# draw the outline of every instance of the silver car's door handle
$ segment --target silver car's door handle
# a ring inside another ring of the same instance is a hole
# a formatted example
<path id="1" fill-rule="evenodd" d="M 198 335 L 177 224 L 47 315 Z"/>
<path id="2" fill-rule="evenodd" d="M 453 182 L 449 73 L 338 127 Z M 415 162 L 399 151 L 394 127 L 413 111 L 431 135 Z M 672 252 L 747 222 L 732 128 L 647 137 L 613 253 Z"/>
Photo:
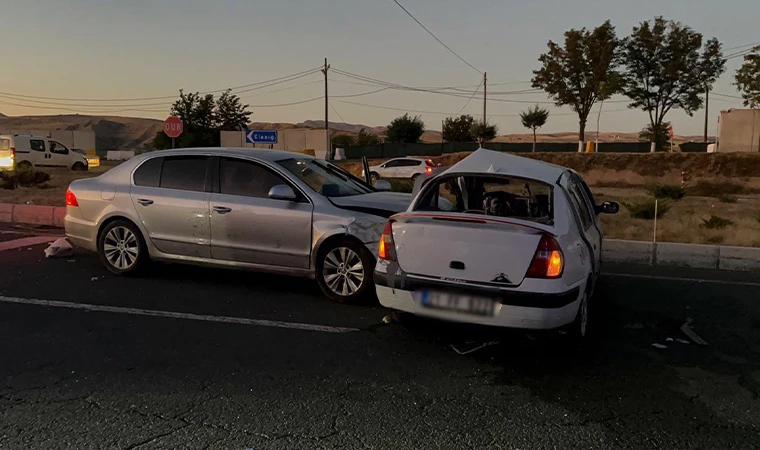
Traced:
<path id="1" fill-rule="evenodd" d="M 228 213 L 232 211 L 232 209 L 228 207 L 218 206 L 214 206 L 213 209 L 216 212 L 220 214 L 224 214 Z"/>
<path id="2" fill-rule="evenodd" d="M 142 205 L 145 206 L 151 205 L 155 202 L 153 200 L 147 199 L 138 199 L 137 202 Z"/>

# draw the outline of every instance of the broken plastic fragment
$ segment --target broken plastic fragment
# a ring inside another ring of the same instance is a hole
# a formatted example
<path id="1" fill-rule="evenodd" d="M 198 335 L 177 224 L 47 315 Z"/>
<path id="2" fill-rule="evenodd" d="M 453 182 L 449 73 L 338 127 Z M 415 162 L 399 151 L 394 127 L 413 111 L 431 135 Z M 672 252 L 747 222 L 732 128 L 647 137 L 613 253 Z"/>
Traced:
<path id="1" fill-rule="evenodd" d="M 705 346 L 710 345 L 700 337 L 690 328 L 690 324 L 692 323 L 693 319 L 689 318 L 680 328 L 682 332 L 694 342 L 700 345 Z"/>
<path id="2" fill-rule="evenodd" d="M 455 345 L 451 344 L 451 348 L 459 355 L 466 355 L 482 349 L 489 346 L 495 345 L 499 343 L 499 341 L 492 341 L 490 342 L 484 342 L 481 344 L 474 347 L 468 349 L 464 349 L 460 350 Z M 473 344 L 472 342 L 469 342 L 464 345 Z"/>
<path id="3" fill-rule="evenodd" d="M 668 347 L 665 345 L 657 343 L 653 343 L 652 346 L 659 349 L 665 349 Z"/>
<path id="4" fill-rule="evenodd" d="M 382 318 L 383 323 L 388 324 L 392 322 L 393 320 L 391 315 L 387 315 Z"/>
<path id="5" fill-rule="evenodd" d="M 71 255 L 73 251 L 72 245 L 68 242 L 66 238 L 60 238 L 55 241 L 47 247 L 44 251 L 46 258 L 57 257 L 67 257 Z"/>

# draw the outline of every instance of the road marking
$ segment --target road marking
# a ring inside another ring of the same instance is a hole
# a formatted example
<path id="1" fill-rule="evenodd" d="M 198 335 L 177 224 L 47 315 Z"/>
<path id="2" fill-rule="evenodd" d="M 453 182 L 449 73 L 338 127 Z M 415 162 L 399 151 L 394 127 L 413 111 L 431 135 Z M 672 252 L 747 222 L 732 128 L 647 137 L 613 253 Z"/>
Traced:
<path id="1" fill-rule="evenodd" d="M 86 311 L 136 315 L 200 321 L 228 323 L 269 327 L 283 328 L 332 333 L 346 333 L 360 330 L 356 328 L 341 327 L 260 319 L 252 319 L 236 317 L 204 315 L 166 311 L 121 307 L 36 299 L 0 296 L 0 302 L 32 305 L 83 310 Z"/>
<path id="2" fill-rule="evenodd" d="M 4 251 L 16 249 L 45 243 L 49 243 L 54 241 L 64 236 L 48 235 L 50 236 L 34 236 L 30 237 L 11 240 L 10 241 L 0 242 L 0 251 Z"/>
<path id="3" fill-rule="evenodd" d="M 674 277 L 647 275 L 626 274 L 618 273 L 603 273 L 603 276 L 630 278 L 636 278 L 669 281 L 674 281 L 698 283 L 707 283 L 729 285 L 734 285 L 756 287 L 760 287 L 760 283 L 756 282 L 735 281 L 723 280 L 701 279 L 696 278 Z"/>

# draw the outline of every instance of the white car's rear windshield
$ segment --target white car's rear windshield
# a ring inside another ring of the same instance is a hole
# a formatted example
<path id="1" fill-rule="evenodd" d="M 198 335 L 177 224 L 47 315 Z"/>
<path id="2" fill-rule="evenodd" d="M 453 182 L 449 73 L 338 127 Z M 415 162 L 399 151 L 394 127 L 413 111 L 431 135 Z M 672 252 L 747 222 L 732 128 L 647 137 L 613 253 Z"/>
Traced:
<path id="1" fill-rule="evenodd" d="M 456 175 L 452 174 L 435 180 L 425 187 L 422 195 L 414 206 L 413 211 L 429 211 L 454 213 L 477 214 L 534 221 L 542 223 L 552 223 L 554 210 L 553 199 L 553 187 L 543 182 L 515 177 L 484 175 Z"/>

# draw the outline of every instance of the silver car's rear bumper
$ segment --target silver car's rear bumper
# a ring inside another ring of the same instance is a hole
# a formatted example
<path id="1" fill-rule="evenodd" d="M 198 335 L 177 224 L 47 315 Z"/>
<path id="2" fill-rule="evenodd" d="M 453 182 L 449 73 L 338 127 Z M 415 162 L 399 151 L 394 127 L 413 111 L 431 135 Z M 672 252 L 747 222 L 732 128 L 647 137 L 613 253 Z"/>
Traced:
<path id="1" fill-rule="evenodd" d="M 97 224 L 81 219 L 79 219 L 67 214 L 64 219 L 64 223 L 66 235 L 70 242 L 76 246 L 92 251 L 97 251 Z"/>

